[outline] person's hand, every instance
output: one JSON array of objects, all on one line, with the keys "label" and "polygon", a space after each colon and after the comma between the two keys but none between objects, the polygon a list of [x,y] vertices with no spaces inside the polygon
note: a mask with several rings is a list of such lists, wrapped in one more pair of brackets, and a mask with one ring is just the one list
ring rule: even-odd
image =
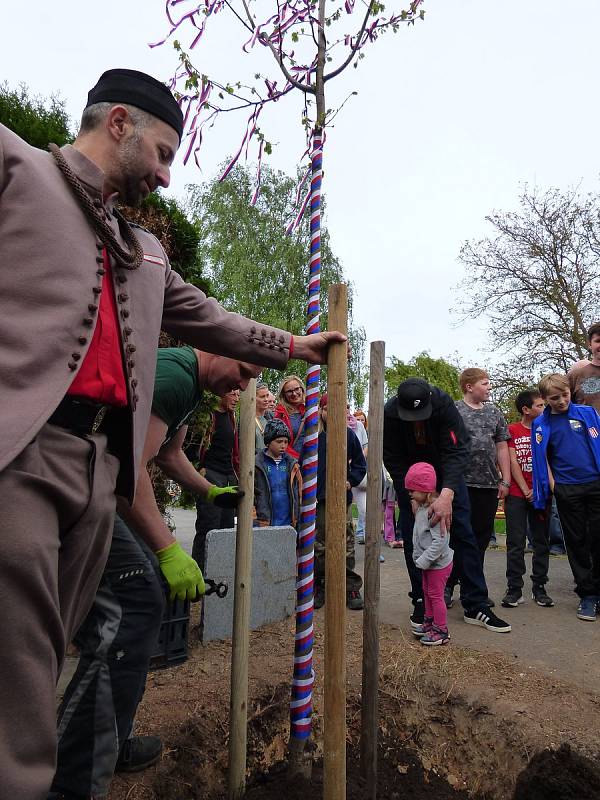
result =
[{"label": "person's hand", "polygon": [[527,491],[523,491],[524,496],[527,501],[532,502],[533,498],[533,490],[527,487]]},{"label": "person's hand", "polygon": [[498,499],[500,500],[506,498],[509,492],[509,487],[505,486],[502,482],[498,486]]},{"label": "person's hand", "polygon": [[217,487],[216,485],[212,485],[209,489],[206,496],[206,501],[213,504],[218,507],[230,509],[235,508],[239,505],[240,500],[244,497],[245,492],[241,490],[236,486]]},{"label": "person's hand", "polygon": [[432,525],[439,523],[442,534],[448,533],[452,522],[452,503],[454,496],[453,490],[445,488],[441,491],[440,495],[429,507],[428,517]]},{"label": "person's hand", "polygon": [[329,346],[332,344],[347,342],[347,337],[343,334],[337,331],[329,331],[303,336],[293,336],[293,358],[301,359],[311,364],[326,364]]},{"label": "person's hand", "polygon": [[351,490],[351,485],[349,481],[346,481],[346,486],[347,490]]},{"label": "person's hand", "polygon": [[205,592],[205,584],[201,570],[195,560],[185,552],[179,543],[175,541],[170,545],[157,551],[156,552],[160,568],[169,586],[170,592],[170,601],[176,597],[181,600],[198,600]]}]

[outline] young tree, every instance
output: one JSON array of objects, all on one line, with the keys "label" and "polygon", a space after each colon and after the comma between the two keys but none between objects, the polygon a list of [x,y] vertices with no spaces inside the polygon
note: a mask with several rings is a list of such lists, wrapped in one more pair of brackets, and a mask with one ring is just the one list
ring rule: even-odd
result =
[{"label": "young tree", "polygon": [[406,362],[400,360],[392,356],[390,366],[386,367],[385,373],[386,389],[389,397],[395,392],[399,384],[410,377],[417,377],[425,379],[431,384],[445,391],[454,399],[460,399],[462,395],[459,383],[460,367],[443,358],[434,358],[426,352],[422,352]]},{"label": "young tree", "polygon": [[23,84],[16,90],[9,88],[7,83],[1,83],[0,88],[0,122],[13,131],[32,146],[42,149],[46,149],[49,143],[55,143],[60,146],[72,142],[74,137],[70,127],[70,121],[64,107],[64,101],[53,95],[49,100],[38,96],[30,97],[28,88]]},{"label": "young tree", "polygon": [[[296,187],[292,178],[268,168],[263,169],[262,190],[255,206],[249,204],[253,189],[252,177],[246,167],[237,165],[223,182],[216,180],[204,185],[189,187],[188,212],[195,221],[199,240],[198,263],[210,281],[212,292],[227,308],[295,333],[301,333],[305,323],[306,273],[306,252],[310,245],[308,226],[300,226],[287,236],[284,224],[292,212]],[[355,402],[364,397],[363,374],[364,331],[351,325],[352,355],[349,379],[349,395]],[[329,285],[344,280],[342,267],[332,251],[327,230],[321,229],[321,285],[325,299]],[[266,370],[262,377],[274,388],[281,379],[280,372]],[[294,363],[289,369],[303,369],[299,363]],[[323,317],[327,314],[326,300],[323,304]]]},{"label": "young tree", "polygon": [[[217,117],[225,112],[245,109],[249,116],[241,146],[224,174],[224,177],[253,138],[258,144],[257,188],[252,199],[256,200],[260,183],[262,153],[271,147],[258,127],[258,119],[265,106],[273,104],[292,92],[301,97],[311,163],[304,180],[310,176],[310,188],[296,216],[296,225],[303,217],[303,211],[310,198],[310,255],[306,333],[317,333],[320,329],[321,222],[321,197],[323,138],[324,128],[338,112],[326,106],[325,85],[364,57],[363,47],[388,31],[396,31],[405,24],[412,24],[425,13],[419,10],[422,0],[412,0],[408,8],[386,17],[384,5],[378,0],[368,0],[361,9],[361,20],[348,32],[348,17],[353,14],[356,0],[286,0],[272,4],[270,17],[257,17],[259,3],[254,0],[192,0],[183,6],[189,10],[174,19],[172,12],[183,0],[166,0],[166,11],[171,27],[167,39],[184,23],[195,28],[191,50],[203,36],[208,25],[218,16],[225,17],[244,35],[243,51],[267,51],[279,68],[275,76],[268,77],[253,69],[254,79],[229,83],[219,82],[196,69],[178,42],[173,43],[180,54],[181,66],[172,80],[173,87],[182,86],[182,101],[188,133],[184,161],[194,152],[196,160],[204,131],[213,126]],[[317,464],[319,366],[311,366],[307,373],[307,384],[303,473],[304,485],[299,531],[296,651],[292,684],[290,762],[292,772],[303,771],[308,774],[305,744],[311,730],[312,692],[312,567],[314,532],[314,474]],[[229,29],[226,40],[230,45],[232,38]],[[229,788],[238,793],[243,785]],[[326,766],[332,762],[326,752]]]},{"label": "young tree", "polygon": [[541,193],[526,187],[520,196],[520,212],[497,212],[485,218],[494,228],[492,236],[481,241],[465,242],[459,256],[466,269],[466,277],[460,285],[461,297],[458,305],[466,317],[487,316],[492,350],[506,354],[506,367],[518,375],[556,370],[566,371],[573,362],[587,356],[586,329],[600,314],[599,226],[600,208],[596,195],[582,195],[576,190],[563,191],[553,188]]}]

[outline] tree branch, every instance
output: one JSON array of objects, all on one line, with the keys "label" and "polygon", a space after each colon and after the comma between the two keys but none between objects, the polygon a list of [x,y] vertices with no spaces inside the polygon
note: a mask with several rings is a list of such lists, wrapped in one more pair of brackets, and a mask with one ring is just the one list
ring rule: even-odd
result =
[{"label": "tree branch", "polygon": [[261,33],[258,38],[262,42],[267,45],[273,54],[279,66],[287,81],[294,87],[305,93],[315,94],[317,89],[309,84],[303,84],[293,77],[283,62],[283,58],[268,37],[267,33]]},{"label": "tree branch", "polygon": [[356,40],[355,44],[351,46],[351,53],[343,63],[339,67],[329,74],[324,76],[324,82],[326,82],[344,71],[354,58],[360,48],[360,43],[372,10],[375,0],[370,0],[363,22]]},{"label": "tree branch", "polygon": [[249,10],[246,0],[241,0],[242,3],[246,12],[246,14],[250,24],[250,28],[253,32],[254,31],[256,27],[256,25],[252,16]]}]

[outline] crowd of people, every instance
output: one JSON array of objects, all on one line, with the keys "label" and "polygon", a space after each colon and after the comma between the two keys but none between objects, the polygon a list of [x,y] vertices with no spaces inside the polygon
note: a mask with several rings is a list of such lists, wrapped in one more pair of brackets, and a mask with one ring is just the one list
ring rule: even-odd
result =
[{"label": "crowd of people", "polygon": [[[485,554],[494,540],[499,508],[506,523],[506,591],[499,602],[505,609],[516,608],[525,602],[526,552],[531,552],[531,599],[541,608],[553,608],[554,601],[548,592],[550,553],[567,554],[579,600],[575,616],[582,621],[594,621],[600,610],[600,546],[595,533],[600,504],[600,323],[595,323],[587,333],[592,360],[575,363],[568,375],[553,374],[543,377],[537,386],[521,390],[513,400],[518,420],[508,423],[502,411],[490,401],[491,383],[486,369],[466,368],[460,375],[461,400],[453,401],[446,393],[419,378],[406,379],[385,406],[384,449],[383,541],[392,547],[403,547],[410,579],[413,610],[410,619],[413,632],[426,646],[449,642],[446,611],[453,606],[455,589],[459,586],[465,621],[498,633],[510,633],[511,625],[494,614],[495,601],[489,596],[485,574]],[[354,542],[364,543],[364,503],[366,476],[362,462],[368,448],[368,420],[361,408],[348,415],[348,485],[347,584],[348,608],[361,609],[360,578],[355,571]],[[304,387],[297,375],[283,381],[272,416],[286,424],[276,431],[289,454],[300,458]],[[319,478],[317,520],[315,608],[323,604],[324,507],[325,503],[324,467],[327,394],[320,400]],[[355,536],[349,504],[355,502],[357,520]],[[257,428],[262,424],[257,399]]]}]

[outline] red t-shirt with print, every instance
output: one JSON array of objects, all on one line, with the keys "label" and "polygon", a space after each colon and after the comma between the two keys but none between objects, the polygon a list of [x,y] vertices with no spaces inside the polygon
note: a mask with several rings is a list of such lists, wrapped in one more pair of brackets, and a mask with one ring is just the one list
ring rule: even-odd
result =
[{"label": "red t-shirt with print", "polygon": [[[511,438],[508,442],[508,447],[515,450],[517,461],[522,471],[524,480],[529,488],[532,489],[532,462],[531,439],[531,428],[528,428],[520,422],[509,424],[508,429]],[[509,495],[515,496],[523,498],[524,494],[511,476],[511,485],[509,491]]]}]

